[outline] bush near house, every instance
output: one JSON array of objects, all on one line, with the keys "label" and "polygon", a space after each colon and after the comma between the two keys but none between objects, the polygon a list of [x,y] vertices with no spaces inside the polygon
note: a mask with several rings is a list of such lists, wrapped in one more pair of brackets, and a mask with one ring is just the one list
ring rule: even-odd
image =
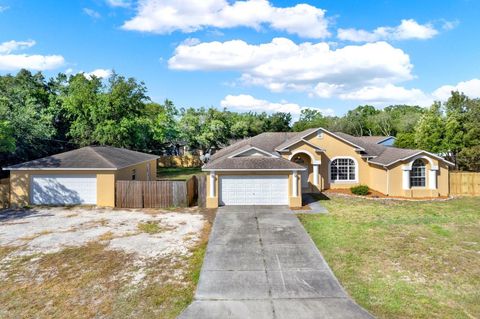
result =
[{"label": "bush near house", "polygon": [[350,188],[351,192],[356,195],[364,196],[369,194],[369,187],[366,185],[358,185],[360,186],[355,186]]}]

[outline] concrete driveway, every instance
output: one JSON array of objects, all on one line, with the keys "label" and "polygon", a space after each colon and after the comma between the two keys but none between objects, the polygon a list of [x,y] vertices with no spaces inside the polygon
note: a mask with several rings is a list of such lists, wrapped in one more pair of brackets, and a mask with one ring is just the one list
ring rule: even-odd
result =
[{"label": "concrete driveway", "polygon": [[302,319],[311,318],[373,318],[369,314],[349,298],[343,289],[297,218],[287,207],[269,206],[230,206],[219,208],[215,219],[194,301],[178,318],[190,318],[275,318],[279,319],[288,318]]}]

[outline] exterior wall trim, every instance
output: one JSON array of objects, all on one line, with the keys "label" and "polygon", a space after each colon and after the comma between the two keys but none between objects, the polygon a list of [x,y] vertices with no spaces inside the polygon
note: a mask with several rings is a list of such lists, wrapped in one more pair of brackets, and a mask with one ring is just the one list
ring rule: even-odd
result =
[{"label": "exterior wall trim", "polygon": [[3,170],[16,171],[115,171],[120,169],[118,168],[13,168],[5,167],[7,168],[3,168]]},{"label": "exterior wall trim", "polygon": [[311,160],[311,164],[314,165],[320,165],[321,163],[321,161],[315,159],[315,158],[309,151],[303,150],[297,150],[293,152],[292,153],[289,157],[289,160],[290,162],[295,155],[303,153],[309,156]]},{"label": "exterior wall trim", "polygon": [[307,134],[303,135],[301,138],[301,140],[292,142],[292,143],[285,146],[281,149],[276,151],[282,151],[286,149],[290,146],[295,144],[302,140],[304,140],[304,138],[312,134],[316,133],[320,130],[321,130],[326,133],[331,135],[340,140],[348,144],[357,148],[358,150],[362,151],[365,149],[361,147],[344,139],[337,135],[321,127],[316,130]]},{"label": "exterior wall trim", "polygon": [[237,171],[241,172],[256,171],[302,171],[307,169],[305,168],[298,168],[291,169],[293,168],[285,169],[208,169],[202,168],[202,171],[208,171],[206,172],[215,171],[217,172],[228,171],[226,172],[230,171],[234,172]]},{"label": "exterior wall trim", "polygon": [[422,154],[426,154],[436,159],[444,162],[451,166],[454,166],[455,164],[440,157],[432,153],[425,151],[420,151],[416,153],[400,159],[394,161],[387,164],[384,164],[372,161],[369,161],[370,163],[379,165],[385,167],[387,167],[399,162],[407,160],[411,158]]},{"label": "exterior wall trim", "polygon": [[233,155],[228,156],[228,158],[233,158],[237,156],[242,154],[251,150],[254,150],[264,154],[273,158],[277,158],[279,157],[275,155],[263,150],[253,146],[249,148],[232,154]]},{"label": "exterior wall trim", "polygon": [[[349,156],[336,156],[332,158],[331,158],[328,164],[328,180],[330,184],[344,184],[351,183],[353,184],[358,183],[359,179],[359,164],[357,160],[353,157]],[[333,181],[331,178],[331,163],[337,159],[350,159],[354,161],[355,165],[355,180],[351,180]]]}]

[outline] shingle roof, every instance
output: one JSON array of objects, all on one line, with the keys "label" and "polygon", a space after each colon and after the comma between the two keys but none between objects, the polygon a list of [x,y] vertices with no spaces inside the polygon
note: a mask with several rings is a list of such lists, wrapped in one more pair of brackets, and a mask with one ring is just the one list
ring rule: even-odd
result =
[{"label": "shingle roof", "polygon": [[302,140],[304,137],[309,135],[318,130],[320,128],[311,128],[295,134],[292,137],[281,144],[275,147],[275,149],[280,150],[281,150]]},{"label": "shingle roof", "polygon": [[370,142],[366,142],[369,140],[362,137],[356,137],[340,132],[333,133],[343,138],[348,141],[361,147],[365,150],[363,155],[372,158],[370,161],[376,164],[385,165],[387,166],[399,160],[407,158],[423,152],[425,153],[425,151],[417,149],[406,149],[402,148],[390,147]]},{"label": "shingle roof", "polygon": [[[233,170],[237,169],[241,170],[256,169],[300,169],[302,166],[282,158],[278,152],[287,147],[301,141],[305,137],[320,129],[318,128],[313,128],[297,133],[263,133],[248,139],[243,140],[233,144],[228,147],[221,150],[214,155],[208,164],[204,165],[203,169],[226,169]],[[397,161],[422,153],[427,153],[426,151],[411,149],[404,149],[377,144],[379,140],[383,140],[387,137],[356,137],[340,132],[331,133],[324,129],[324,131],[350,144],[364,157],[370,158],[370,162],[380,165],[387,166]],[[275,156],[271,158],[267,157],[238,157],[228,158],[232,155],[251,148],[253,147],[260,149]],[[438,157],[436,155],[428,153],[430,156]]]},{"label": "shingle roof", "polygon": [[226,158],[222,160],[216,161],[212,161],[206,164],[202,169],[209,170],[213,169],[244,170],[259,170],[257,169],[266,170],[304,170],[305,168],[300,165],[282,158],[258,157],[241,157],[237,158]]},{"label": "shingle roof", "polygon": [[360,136],[362,137],[357,137],[360,139],[366,141],[364,142],[379,144],[379,143],[391,138],[394,138],[391,136]]},{"label": "shingle roof", "polygon": [[212,156],[211,161],[212,162],[224,157],[228,157],[232,153],[238,151],[242,148],[247,149],[251,147],[255,147],[263,150],[269,153],[274,154],[278,154],[275,150],[276,146],[290,139],[300,133],[296,132],[266,132],[244,140],[235,143],[217,152]]},{"label": "shingle roof", "polygon": [[370,161],[377,164],[385,165],[389,166],[388,165],[393,163],[399,160],[410,157],[425,151],[420,150],[410,149],[404,149],[392,147],[385,147],[385,149],[377,156]]},{"label": "shingle roof", "polygon": [[101,169],[114,170],[130,166],[150,160],[158,159],[158,156],[134,151],[126,149],[106,146],[89,146],[58,154],[3,168],[7,170],[28,169]]}]

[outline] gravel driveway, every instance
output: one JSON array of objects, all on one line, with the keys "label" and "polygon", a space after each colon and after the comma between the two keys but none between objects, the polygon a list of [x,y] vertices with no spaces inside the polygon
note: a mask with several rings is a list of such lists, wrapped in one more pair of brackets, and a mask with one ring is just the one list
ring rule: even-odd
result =
[{"label": "gravel driveway", "polygon": [[66,247],[81,246],[92,241],[101,241],[107,243],[107,248],[123,250],[128,253],[132,253],[138,258],[148,258],[163,257],[171,254],[184,255],[189,253],[189,248],[196,243],[204,225],[204,218],[201,214],[180,213],[157,210],[148,212],[139,210],[120,210],[71,207],[73,208],[36,208],[21,210],[5,210],[0,212],[0,246],[17,247],[10,257],[42,253],[55,253]]}]

